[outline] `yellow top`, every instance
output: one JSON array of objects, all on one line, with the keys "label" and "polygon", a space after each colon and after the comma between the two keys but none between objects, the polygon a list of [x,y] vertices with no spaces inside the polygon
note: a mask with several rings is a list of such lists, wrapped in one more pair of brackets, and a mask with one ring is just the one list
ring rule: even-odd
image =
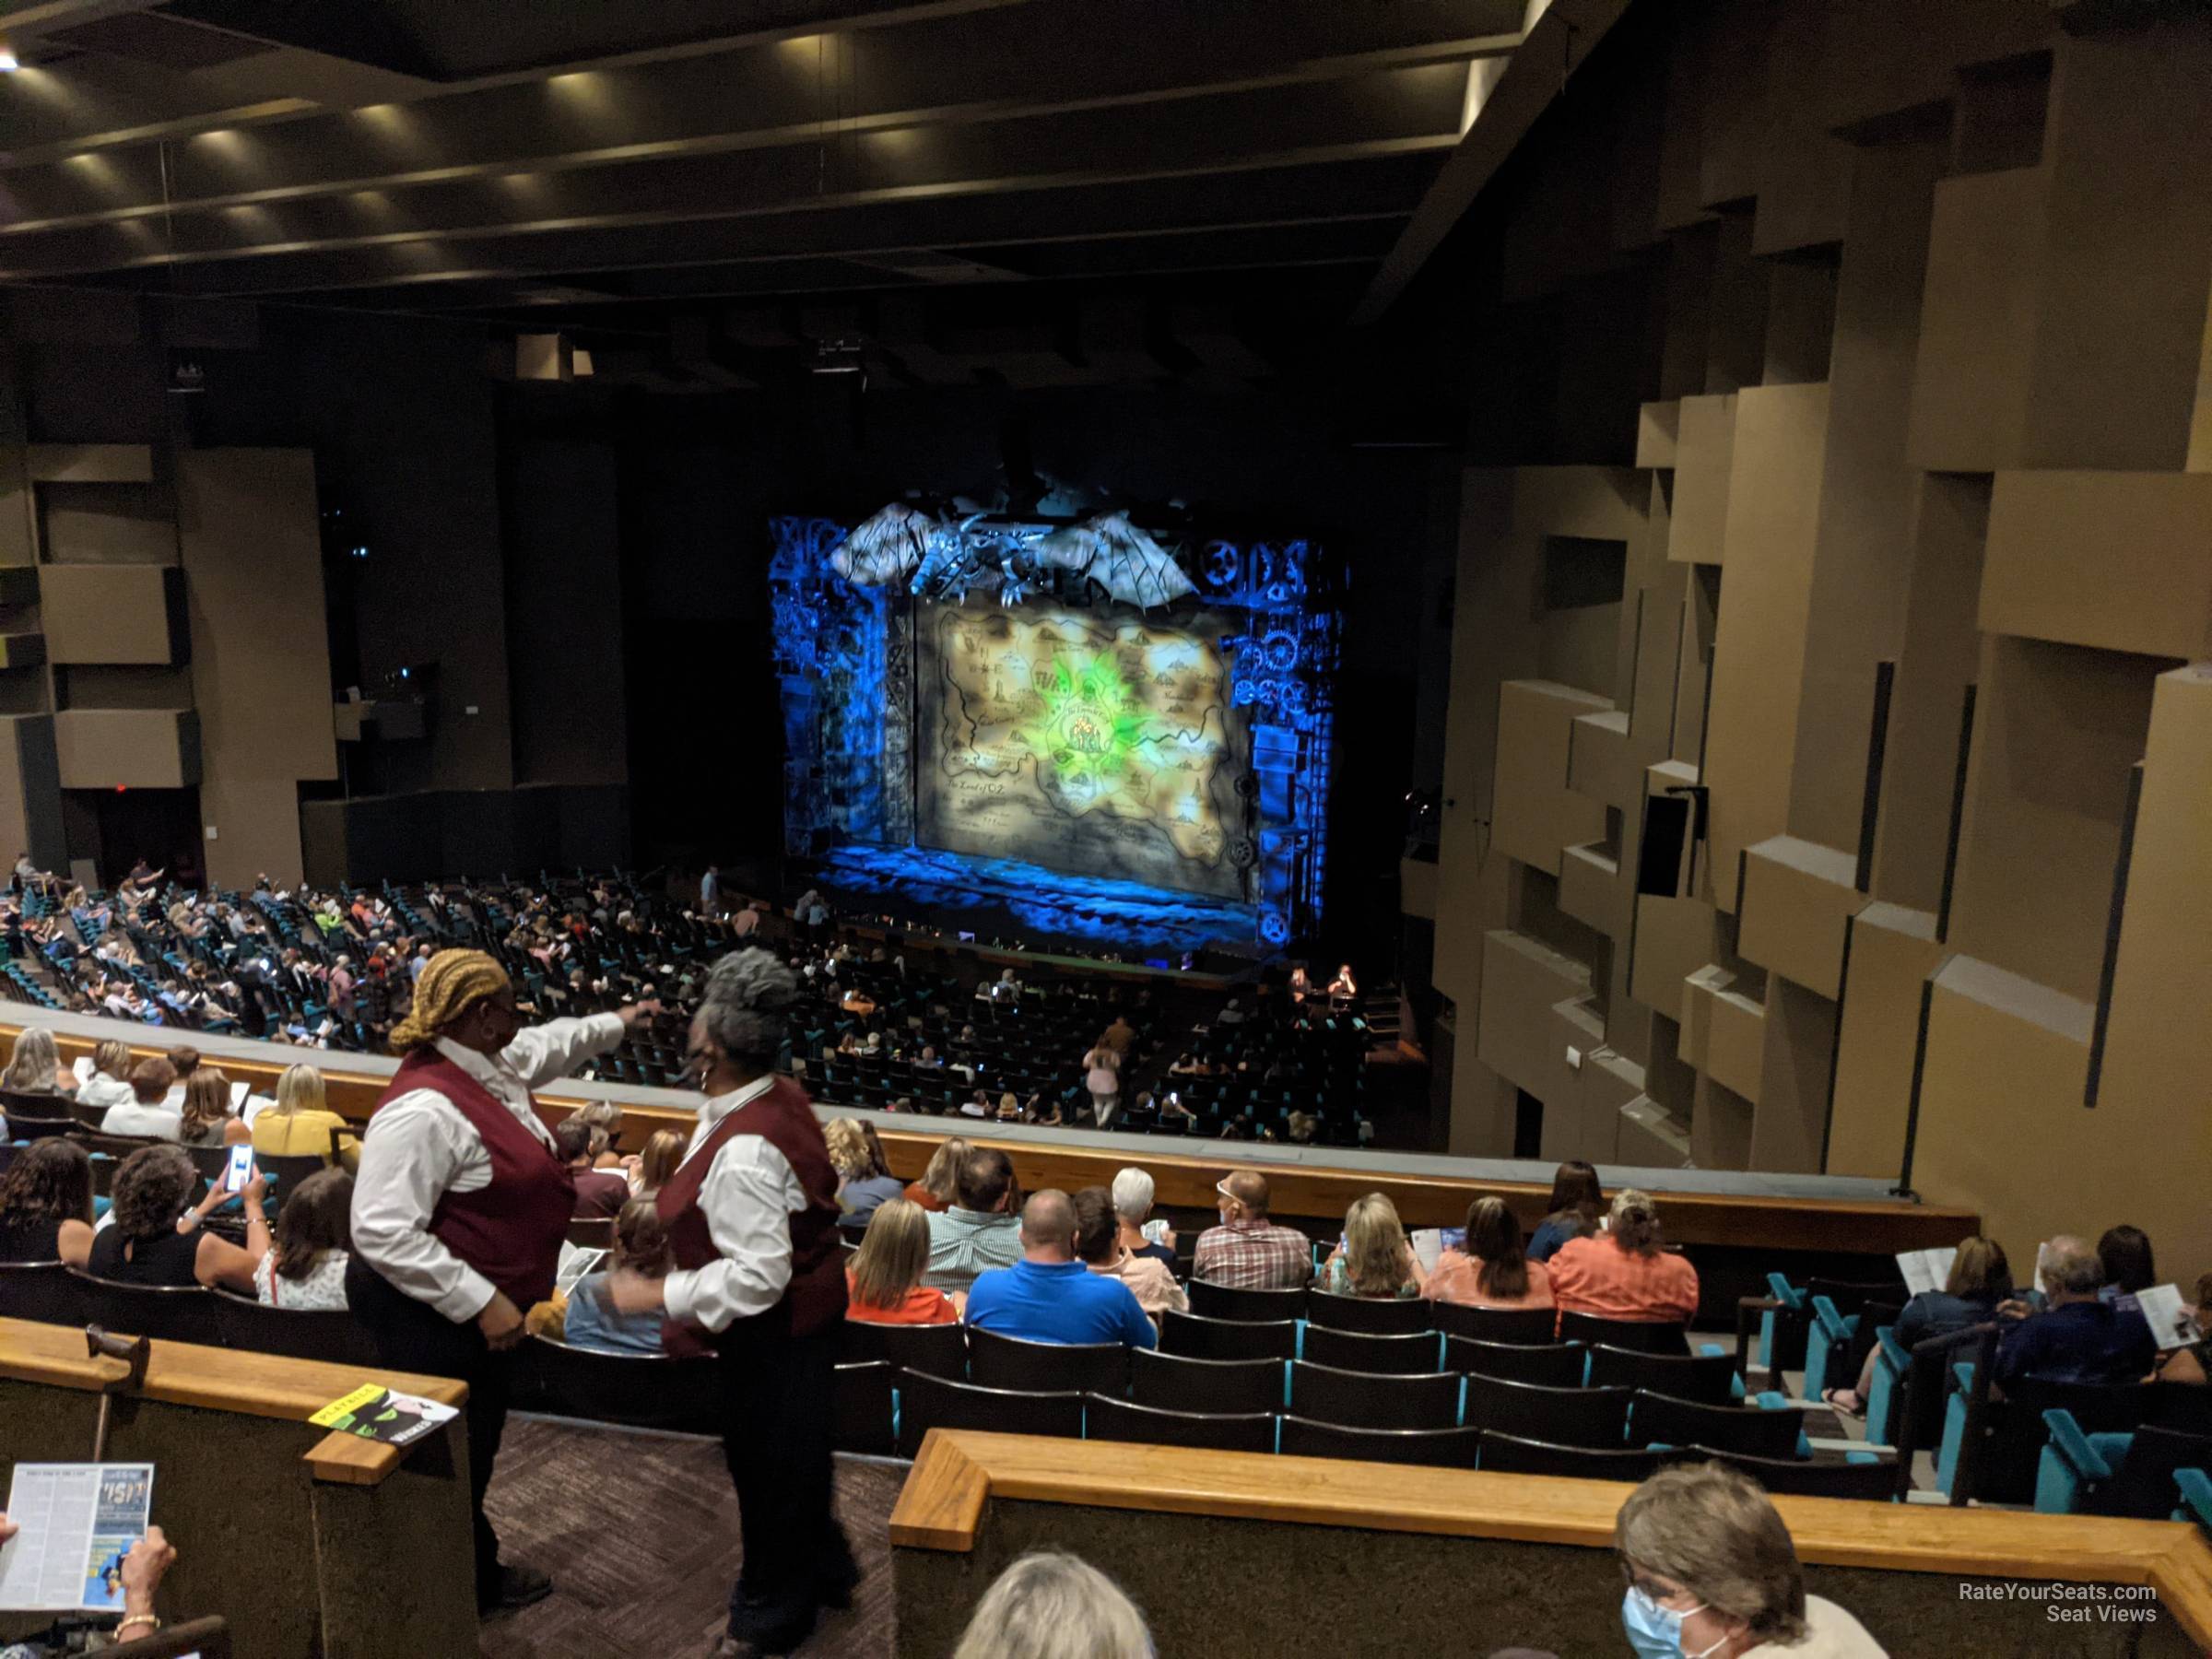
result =
[{"label": "yellow top", "polygon": [[265,1108],[256,1118],[253,1131],[253,1147],[260,1155],[278,1157],[327,1156],[331,1149],[331,1131],[350,1129],[345,1118],[328,1110],[306,1110],[285,1113]]}]

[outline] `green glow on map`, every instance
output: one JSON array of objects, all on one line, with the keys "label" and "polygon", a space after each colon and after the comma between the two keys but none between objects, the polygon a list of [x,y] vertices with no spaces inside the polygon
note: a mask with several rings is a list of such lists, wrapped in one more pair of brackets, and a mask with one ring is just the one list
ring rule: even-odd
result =
[{"label": "green glow on map", "polygon": [[1041,706],[1033,724],[1018,728],[1015,735],[1039,756],[1051,759],[1064,785],[1088,784],[1094,790],[1116,789],[1127,782],[1147,721],[1144,709],[1124,680],[1113,655],[1103,652],[1086,659],[1058,653],[1036,687]]}]

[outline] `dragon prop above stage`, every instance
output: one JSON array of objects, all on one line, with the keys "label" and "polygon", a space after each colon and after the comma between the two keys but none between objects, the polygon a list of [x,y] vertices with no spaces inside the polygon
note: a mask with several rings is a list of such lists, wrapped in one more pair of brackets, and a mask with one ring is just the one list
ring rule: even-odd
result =
[{"label": "dragon prop above stage", "polygon": [[1174,553],[1118,511],[1100,513],[1071,524],[1018,523],[980,512],[941,518],[924,508],[894,501],[853,528],[830,556],[830,570],[858,586],[903,586],[917,596],[958,602],[973,587],[995,580],[1001,604],[1018,605],[1031,589],[1095,583],[1114,600],[1148,609],[1166,605],[1196,590]]}]

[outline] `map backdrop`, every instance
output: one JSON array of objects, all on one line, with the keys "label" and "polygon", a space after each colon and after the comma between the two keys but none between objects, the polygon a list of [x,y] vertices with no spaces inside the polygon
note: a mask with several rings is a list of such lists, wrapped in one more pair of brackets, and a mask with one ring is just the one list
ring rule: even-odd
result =
[{"label": "map backdrop", "polygon": [[1017,859],[1053,869],[1245,900],[1252,853],[1245,823],[1251,749],[1244,719],[1230,708],[1228,666],[1215,642],[1224,633],[1219,618],[1202,614],[1171,628],[1131,612],[1034,606],[920,606],[915,627],[915,841],[983,857]]}]

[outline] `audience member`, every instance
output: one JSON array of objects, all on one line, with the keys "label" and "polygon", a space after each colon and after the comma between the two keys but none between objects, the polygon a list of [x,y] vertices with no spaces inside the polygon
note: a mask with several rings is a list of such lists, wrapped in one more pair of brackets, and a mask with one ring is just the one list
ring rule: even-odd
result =
[{"label": "audience member", "polygon": [[[297,1064],[288,1067],[278,1080],[275,1102],[260,1109],[252,1125],[252,1143],[258,1157],[332,1157],[333,1133],[343,1135],[347,1128],[347,1120],[326,1108],[324,1075],[314,1065]],[[346,1144],[359,1146],[347,1135]]]},{"label": "audience member", "polygon": [[574,1347],[611,1353],[658,1355],[665,1351],[665,1309],[652,1309],[637,1313],[619,1312],[608,1295],[615,1271],[629,1271],[649,1279],[664,1280],[674,1268],[673,1250],[653,1197],[638,1197],[624,1202],[617,1215],[612,1253],[604,1269],[579,1281],[566,1298],[560,1338]]},{"label": "audience member", "polygon": [[930,1214],[904,1198],[893,1197],[875,1206],[860,1246],[846,1263],[848,1302],[845,1318],[865,1323],[929,1324],[956,1323],[960,1315],[958,1300],[921,1282],[930,1256]]},{"label": "audience member", "polygon": [[1547,1214],[1530,1240],[1526,1253],[1530,1262],[1544,1264],[1568,1241],[1594,1234],[1606,1211],[1604,1196],[1594,1166],[1580,1159],[1562,1162],[1558,1169]]},{"label": "audience member", "polygon": [[1163,1221],[1159,1224],[1159,1239],[1156,1243],[1144,1230],[1152,1212],[1156,1190],[1154,1178],[1141,1168],[1126,1167],[1116,1172],[1111,1188],[1120,1242],[1135,1257],[1154,1259],[1171,1271],[1176,1264],[1174,1230]]},{"label": "audience member", "polygon": [[2136,1308],[2137,1293],[2159,1283],[2150,1240],[2142,1230],[2124,1223],[2111,1228],[2099,1240],[2097,1249],[2106,1280],[2102,1291],[2106,1299],[2124,1308]]},{"label": "audience member", "polygon": [[604,1134],[572,1114],[554,1128],[555,1153],[572,1177],[575,1189],[571,1213],[578,1219],[603,1219],[615,1218],[632,1196],[628,1180],[623,1174],[597,1170],[596,1159],[605,1146]]},{"label": "audience member", "polygon": [[77,1088],[74,1077],[61,1066],[53,1033],[45,1028],[34,1027],[23,1030],[15,1040],[5,1073],[0,1071],[0,1091],[26,1095],[73,1095]]},{"label": "audience member", "polygon": [[1120,1052],[1101,1040],[1087,1052],[1080,1062],[1086,1072],[1085,1087],[1091,1099],[1093,1122],[1100,1128],[1108,1126],[1118,1106],[1120,1084],[1119,1072],[1123,1057]]},{"label": "audience member", "polygon": [[[1943,1290],[1917,1293],[1907,1301],[1893,1324],[1893,1338],[1908,1351],[1918,1343],[1994,1321],[1999,1306],[2014,1295],[2008,1259],[2001,1245],[1986,1238],[1970,1237],[1959,1244]],[[1868,1351],[1855,1388],[1824,1389],[1823,1401],[1853,1417],[1863,1414],[1871,1390],[1879,1346]]]},{"label": "audience member", "polygon": [[253,1287],[263,1305],[295,1310],[342,1310],[347,1308],[346,1272],[351,1250],[350,1207],[354,1190],[354,1178],[342,1170],[325,1169],[307,1177],[282,1201],[269,1250],[254,1265]]},{"label": "audience member", "polygon": [[1009,1267],[1022,1257],[1018,1191],[1009,1158],[995,1147],[974,1147],[961,1158],[956,1176],[955,1202],[942,1212],[930,1215],[930,1266],[924,1283],[942,1289],[966,1288],[986,1269]]},{"label": "audience member", "polygon": [[969,1144],[956,1135],[947,1135],[938,1145],[938,1149],[929,1155],[929,1163],[916,1182],[908,1182],[904,1195],[908,1204],[917,1204],[930,1212],[950,1210],[954,1186],[960,1176],[960,1162],[969,1151]]},{"label": "audience member", "polygon": [[243,1201],[248,1240],[244,1249],[198,1227],[201,1219],[233,1198],[215,1182],[197,1207],[189,1207],[200,1178],[187,1156],[173,1145],[141,1147],[124,1160],[115,1174],[110,1225],[97,1231],[86,1267],[94,1277],[145,1286],[219,1286],[247,1296],[255,1295],[255,1268],[271,1245],[263,1208],[267,1185],[258,1171],[237,1197]]},{"label": "audience member", "polygon": [[1571,1240],[1547,1264],[1555,1304],[1563,1311],[1634,1323],[1688,1322],[1697,1311],[1700,1285],[1696,1270],[1685,1257],[1664,1251],[1659,1218],[1651,1197],[1636,1189],[1622,1189],[1612,1201],[1607,1230],[1596,1236]]},{"label": "audience member", "polygon": [[659,1130],[649,1136],[641,1153],[629,1162],[633,1194],[641,1196],[660,1190],[681,1164],[688,1147],[688,1136],[676,1130]]},{"label": "audience member", "polygon": [[967,1323],[974,1328],[1031,1341],[1062,1344],[1121,1343],[1129,1347],[1155,1347],[1158,1335],[1131,1289],[1117,1278],[1095,1274],[1076,1257],[1076,1209],[1065,1193],[1046,1188],[1031,1196],[1021,1211],[1019,1229],[1021,1257],[1011,1265],[984,1272],[974,1280],[966,1309]]},{"label": "audience member", "polygon": [[1520,1225],[1503,1201],[1492,1195],[1477,1199],[1466,1213],[1465,1245],[1442,1250],[1436,1267],[1426,1278],[1423,1294],[1430,1299],[1477,1307],[1498,1309],[1548,1308],[1555,1305],[1547,1266],[1529,1260],[1523,1246]]},{"label": "audience member", "polygon": [[1885,1652],[1848,1610],[1806,1592],[1803,1571],[1786,1527],[1766,1494],[1748,1477],[1723,1464],[1675,1465],[1644,1480],[1626,1500],[1616,1521],[1616,1548],[1630,1583],[1622,1606],[1623,1626],[1633,1652],[1649,1659],[1695,1654],[1701,1659],[1742,1659],[1745,1654],[1789,1655],[1791,1659],[1884,1659]]},{"label": "audience member", "polygon": [[59,1136],[46,1136],[18,1151],[0,1177],[0,1263],[63,1262],[81,1268],[88,1261],[93,1241],[94,1196],[91,1163],[83,1147]]},{"label": "audience member", "polygon": [[1072,1555],[1045,1549],[1018,1557],[993,1583],[977,1606],[951,1659],[1154,1659],[1155,1647],[1138,1608],[1103,1573]]},{"label": "audience member", "polygon": [[608,1100],[592,1100],[571,1113],[574,1118],[598,1132],[602,1138],[602,1149],[596,1157],[594,1167],[602,1170],[613,1170],[621,1167],[622,1158],[616,1150],[624,1123],[624,1108],[619,1102]]},{"label": "audience member", "polygon": [[131,1069],[129,1080],[132,1099],[109,1108],[101,1120],[100,1134],[178,1142],[182,1128],[182,1113],[163,1104],[176,1078],[169,1060],[156,1057],[140,1061]]},{"label": "audience member", "polygon": [[1130,1289],[1146,1313],[1157,1319],[1166,1312],[1189,1312],[1188,1296],[1169,1267],[1154,1257],[1135,1253],[1123,1243],[1112,1193],[1106,1187],[1095,1186],[1080,1190],[1073,1196],[1077,1256],[1092,1273],[1119,1278]]},{"label": "audience member", "polygon": [[1312,1243],[1302,1232],[1272,1223],[1268,1218],[1269,1189],[1265,1178],[1254,1171],[1236,1171],[1218,1184],[1219,1225],[1201,1231],[1194,1247],[1193,1277],[1233,1288],[1296,1288],[1305,1287],[1312,1277]]},{"label": "audience member", "polygon": [[2199,1276],[2194,1288],[2186,1338],[2183,1347],[2161,1352],[2155,1375],[2147,1380],[2201,1387],[2212,1382],[2212,1272]]},{"label": "audience member", "polygon": [[185,1084],[177,1140],[185,1147],[211,1148],[250,1142],[252,1130],[230,1112],[230,1083],[220,1068],[195,1065]]},{"label": "audience member", "polygon": [[[68,1637],[58,1645],[26,1641],[13,1641],[5,1650],[5,1659],[63,1659],[64,1655],[104,1650],[108,1647],[146,1641],[160,1629],[161,1621],[153,1610],[159,1585],[178,1557],[161,1527],[149,1524],[146,1534],[132,1544],[115,1571],[124,1599],[121,1617],[110,1630],[92,1634],[84,1646],[77,1645],[84,1638]],[[5,1546],[20,1533],[20,1525],[5,1513],[0,1513],[0,1546]]]},{"label": "audience member", "polygon": [[901,1195],[905,1185],[888,1172],[872,1126],[861,1119],[834,1119],[825,1125],[825,1138],[830,1159],[839,1174],[839,1199],[842,1211],[841,1225],[865,1227],[879,1205]]},{"label": "audience member", "polygon": [[128,1046],[120,1041],[111,1039],[99,1041],[93,1053],[93,1071],[78,1088],[76,1097],[79,1104],[88,1108],[105,1108],[131,1102],[135,1098],[128,1079],[134,1063]]},{"label": "audience member", "polygon": [[1377,1300],[1400,1300],[1422,1295],[1425,1277],[1390,1198],[1378,1191],[1356,1200],[1347,1210],[1344,1242],[1329,1254],[1315,1280],[1315,1288],[1329,1294]]},{"label": "audience member", "polygon": [[1993,1382],[2006,1389],[2022,1382],[2110,1384],[2138,1381],[2149,1372],[2159,1349],[2147,1324],[2138,1309],[2118,1307],[2101,1297],[2106,1270],[2099,1254],[2077,1237],[2062,1235],[2050,1241],[2043,1253],[2040,1282],[2046,1307],[2014,1323],[2001,1335],[1992,1372]]}]

